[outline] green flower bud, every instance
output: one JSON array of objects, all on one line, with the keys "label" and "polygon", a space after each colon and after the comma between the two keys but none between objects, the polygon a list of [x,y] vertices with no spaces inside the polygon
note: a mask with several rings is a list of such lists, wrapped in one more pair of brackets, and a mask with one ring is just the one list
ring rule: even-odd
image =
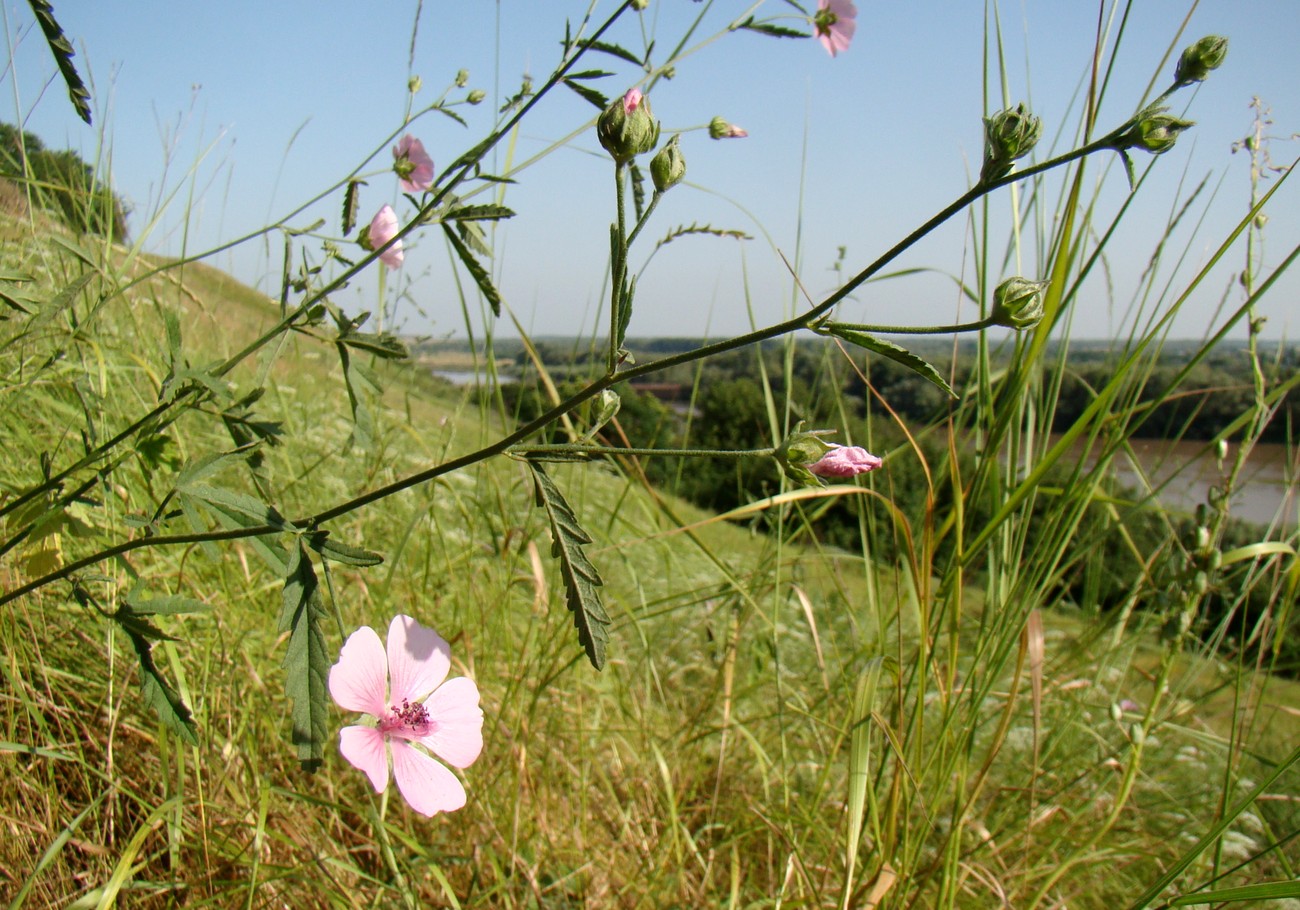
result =
[{"label": "green flower bud", "polygon": [[714,116],[709,125],[709,134],[711,139],[718,140],[732,138],[744,138],[748,136],[747,131],[740,127],[727,121],[720,116]]},{"label": "green flower bud", "polygon": [[422,78],[418,75],[412,75],[408,81],[408,90],[410,94],[415,95],[421,90],[422,84]]},{"label": "green flower bud", "polygon": [[469,73],[467,69],[460,69],[455,78],[455,87],[463,87],[467,84],[469,77]]},{"label": "green flower bud", "polygon": [[804,431],[802,420],[796,428],[783,442],[774,455],[786,476],[796,483],[808,486],[820,486],[824,483],[809,470],[809,466],[818,462],[833,447],[821,439],[821,436],[834,434],[833,430]]},{"label": "green flower bud", "polygon": [[648,100],[638,88],[632,88],[621,98],[615,100],[597,119],[597,133],[600,143],[611,155],[618,164],[626,163],[636,156],[653,150],[658,141],[660,129],[659,123],[653,118]]},{"label": "green flower bud", "polygon": [[631,7],[637,11],[643,11],[649,7],[649,0],[632,0]]},{"label": "green flower bud", "polygon": [[1228,38],[1212,35],[1201,38],[1183,51],[1176,67],[1175,80],[1178,86],[1203,81],[1210,72],[1218,68],[1226,57]]},{"label": "green flower bud", "polygon": [[656,192],[663,193],[681,181],[686,174],[686,164],[679,147],[679,136],[675,135],[653,158],[650,164],[650,172]]},{"label": "green flower bud", "polygon": [[470,91],[466,97],[467,102],[472,105],[476,105],[480,103],[485,99],[486,95],[485,91],[480,89],[475,89]]},{"label": "green flower bud", "polygon": [[1180,119],[1167,113],[1167,108],[1161,105],[1152,105],[1140,112],[1134,119],[1129,129],[1120,136],[1115,146],[1120,151],[1133,148],[1139,148],[1156,155],[1162,154],[1173,148],[1181,132],[1193,126],[1194,122]]},{"label": "green flower bud", "polygon": [[1014,108],[1003,110],[984,120],[985,128],[985,156],[981,174],[981,182],[986,183],[1001,178],[1010,172],[1013,162],[1029,153],[1035,146],[1041,134],[1042,126],[1041,120],[1029,112],[1022,102]]},{"label": "green flower bud", "polygon": [[1033,281],[1020,277],[1012,277],[1001,283],[995,291],[993,308],[989,318],[991,323],[1021,330],[1033,327],[1043,318],[1043,292],[1051,282],[1045,281]]}]

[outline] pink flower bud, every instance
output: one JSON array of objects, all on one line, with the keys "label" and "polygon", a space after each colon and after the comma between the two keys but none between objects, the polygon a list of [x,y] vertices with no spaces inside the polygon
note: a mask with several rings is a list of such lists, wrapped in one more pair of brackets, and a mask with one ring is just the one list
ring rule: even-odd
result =
[{"label": "pink flower bud", "polygon": [[818,461],[808,466],[808,470],[815,475],[832,478],[848,478],[877,469],[883,464],[882,459],[871,454],[861,447],[830,444],[830,448]]}]

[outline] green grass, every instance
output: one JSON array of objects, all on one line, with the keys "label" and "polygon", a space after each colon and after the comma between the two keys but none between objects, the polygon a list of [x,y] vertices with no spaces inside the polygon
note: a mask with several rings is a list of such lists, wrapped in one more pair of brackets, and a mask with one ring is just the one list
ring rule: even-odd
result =
[{"label": "green grass", "polygon": [[[185,473],[218,453],[226,459],[208,480],[298,520],[482,450],[515,428],[505,400],[452,390],[415,366],[350,351],[383,391],[374,401],[351,376],[371,421],[364,435],[341,376],[338,322],[290,310],[198,262],[168,261],[53,226],[40,211],[0,214],[0,268],[32,309],[0,324],[1,597],[52,573],[47,585],[0,605],[0,893],[9,907],[184,906],[243,907],[1088,907],[1147,906],[1201,890],[1294,881],[1300,864],[1299,683],[1271,672],[1296,624],[1296,532],[1232,562],[1226,509],[1206,509],[1194,534],[1167,515],[1151,516],[1112,494],[1104,475],[1143,421],[1170,319],[1205,276],[1137,289],[1116,349],[1118,365],[1060,441],[1049,432],[1070,358],[1069,310],[1106,254],[1107,224],[1079,163],[1063,177],[1034,172],[1014,212],[1051,283],[1044,322],[996,345],[983,332],[961,403],[927,426],[902,426],[879,399],[853,411],[829,362],[807,384],[806,398],[850,439],[890,441],[886,470],[848,484],[781,491],[720,518],[649,484],[633,455],[547,467],[588,535],[612,621],[606,667],[597,673],[579,645],[529,468],[515,457],[486,458],[322,521],[334,540],[382,553],[373,568],[318,561],[330,661],[348,632],[406,611],[441,632],[483,695],[484,753],[464,774],[469,805],[431,821],[384,797],[337,755],[332,736],[348,719],[333,710],[321,769],[299,767],[286,692],[288,633],[276,631],[285,577],[269,547],[295,537],[289,530],[214,542],[210,531],[243,521],[186,505]],[[153,618],[167,635],[151,651],[157,670],[194,714],[194,744],[157,716],[118,607],[137,587],[144,597],[185,596],[207,609]],[[777,363],[759,360],[765,443],[775,445],[795,426],[796,335],[772,330],[783,346]],[[1003,260],[1024,251],[981,225],[981,202],[972,196],[972,300],[987,313]],[[1135,557],[1121,608],[1102,615],[1065,583],[1104,571],[1108,545]],[[1246,250],[1245,299],[1188,358],[1188,372],[1232,326],[1249,323],[1276,272],[1258,275]],[[1233,438],[1250,442],[1293,379],[1269,385],[1261,374]],[[249,448],[224,423],[238,400],[280,429]],[[856,523],[851,547],[831,547],[822,531],[834,507]],[[1067,467],[1062,456],[1074,440],[1089,441],[1096,461]],[[115,545],[118,551],[68,578],[63,568]],[[1213,261],[1241,253],[1233,238],[1217,238]],[[146,534],[197,538],[129,549]],[[303,295],[324,305],[327,271]],[[1227,612],[1209,613],[1209,592],[1221,593]],[[1180,394],[1178,375],[1155,398]]]}]

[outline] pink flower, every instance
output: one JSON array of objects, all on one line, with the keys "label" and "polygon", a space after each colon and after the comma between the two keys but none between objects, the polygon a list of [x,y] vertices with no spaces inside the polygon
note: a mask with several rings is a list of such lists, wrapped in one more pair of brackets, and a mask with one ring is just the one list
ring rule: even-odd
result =
[{"label": "pink flower", "polygon": [[[363,247],[373,250],[382,247],[395,237],[400,228],[396,214],[390,205],[386,204],[377,213],[370,224],[366,238],[362,242]],[[404,258],[402,241],[399,239],[380,255],[380,260],[391,269],[396,269],[402,265]]]},{"label": "pink flower", "polygon": [[434,175],[434,164],[432,159],[427,153],[421,141],[407,133],[392,150],[394,161],[393,169],[399,177],[399,182],[403,190],[408,193],[414,193],[426,191],[431,187]]},{"label": "pink flower", "polygon": [[852,0],[819,0],[818,9],[813,19],[815,34],[832,57],[848,49],[855,31],[857,10]]},{"label": "pink flower", "polygon": [[830,449],[816,462],[808,466],[809,471],[818,476],[834,478],[848,478],[877,469],[883,464],[882,459],[857,446],[844,446],[831,443]]},{"label": "pink flower", "polygon": [[634,113],[641,104],[644,96],[639,88],[633,87],[627,91],[623,99],[624,112],[629,115]]},{"label": "pink flower", "polygon": [[450,667],[450,647],[442,637],[407,615],[397,615],[390,624],[386,651],[374,629],[362,626],[347,639],[328,679],[331,696],[343,709],[373,716],[378,724],[346,726],[340,732],[340,754],[368,776],[377,793],[386,790],[389,777],[389,755],[399,791],[414,810],[427,816],[461,808],[467,800],[463,785],[449,769],[412,744],[419,744],[455,768],[464,768],[475,762],[482,748],[482,716],[476,684],[466,676],[445,680]]}]

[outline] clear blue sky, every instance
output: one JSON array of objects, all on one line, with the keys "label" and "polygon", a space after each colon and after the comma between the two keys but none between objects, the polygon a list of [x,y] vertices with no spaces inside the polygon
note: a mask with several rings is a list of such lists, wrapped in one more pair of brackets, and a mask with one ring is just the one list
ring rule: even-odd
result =
[{"label": "clear blue sky", "polygon": [[[403,122],[410,73],[424,79],[416,110],[432,101],[463,67],[489,100],[463,109],[469,130],[435,112],[410,125],[442,168],[490,129],[495,110],[526,72],[540,85],[558,60],[565,19],[579,23],[589,4],[566,0],[424,1],[409,67],[418,3],[311,0],[113,3],[61,0],[54,11],[77,48],[76,63],[93,81],[96,127],[77,121],[25,2],[5,6],[12,65],[4,74],[7,122],[20,120],[50,146],[110,154],[113,182],[135,207],[130,226],[156,252],[200,251],[273,222],[353,169]],[[815,296],[834,289],[837,247],[847,246],[846,270],[860,268],[967,187],[981,155],[984,2],[973,0],[860,1],[857,35],[849,51],[832,60],[818,43],[734,32],[699,49],[650,95],[666,132],[700,126],[719,114],[749,130],[749,139],[713,143],[698,129],[682,137],[691,183],[668,194],[633,257],[638,264],[671,227],[694,223],[747,231],[754,241],[682,238],[657,253],[642,280],[630,335],[716,335],[744,330],[752,316],[760,325],[782,317],[795,305],[783,253]],[[1189,250],[1180,274],[1191,275],[1245,209],[1249,191],[1247,158],[1229,147],[1251,129],[1253,95],[1271,107],[1277,136],[1300,133],[1300,6],[1296,0],[1203,0],[1192,14],[1181,45],[1210,32],[1232,39],[1227,64],[1196,91],[1175,96],[1199,125],[1162,159],[1133,219],[1110,250],[1111,301],[1099,279],[1080,302],[1074,332],[1091,337],[1110,335],[1124,313],[1160,228],[1189,189],[1207,177],[1210,183],[1173,244]],[[504,201],[520,214],[497,234],[496,275],[511,307],[530,330],[541,334],[591,332],[603,295],[612,201],[612,167],[589,130],[517,176]],[[1028,99],[1045,123],[1044,146],[1077,121],[1077,94],[1093,42],[1099,5],[1081,0],[1011,0],[1001,5],[1012,101]],[[1106,128],[1128,116],[1191,6],[1190,0],[1136,0],[1119,67],[1099,122]],[[389,283],[407,291],[399,313],[408,331],[464,333],[446,250],[437,230],[427,232]],[[947,279],[933,277],[871,285],[843,306],[843,318],[884,323],[942,322],[972,316]],[[659,60],[700,10],[709,9],[696,38],[709,37],[750,7],[745,2],[653,0],[644,16],[629,14],[611,38],[637,51],[653,36]],[[523,126],[513,160],[521,161],[582,127],[596,110],[568,90],[559,90]],[[214,256],[211,262],[273,293],[282,240],[278,236]],[[921,244],[898,263],[971,276],[960,222]],[[1175,334],[1200,336],[1223,297],[1236,304],[1231,278],[1245,253],[1238,253],[1198,293]],[[1265,256],[1274,263],[1300,241],[1300,185],[1287,185],[1272,209]],[[1293,277],[1264,305],[1271,337],[1300,331],[1300,277]],[[408,216],[384,151],[372,161],[361,207],[366,218],[386,201]],[[643,75],[611,57],[597,55],[586,65],[616,72],[595,84],[608,95],[620,93]],[[1110,173],[1102,221],[1123,202],[1124,182],[1114,161],[1096,160],[1088,174]],[[374,309],[378,280],[367,273],[338,299],[351,310]],[[327,218],[326,234],[338,231],[338,195],[291,223]],[[1280,163],[1300,155],[1300,142],[1277,141],[1273,153]],[[768,0],[759,17],[795,12],[787,3]],[[606,0],[593,4],[597,20],[617,6]],[[1002,193],[991,210],[1004,216],[1009,197]],[[1021,271],[1034,278],[1036,263],[1028,253]],[[1171,80],[1172,60],[1161,73],[1157,91]]]}]

